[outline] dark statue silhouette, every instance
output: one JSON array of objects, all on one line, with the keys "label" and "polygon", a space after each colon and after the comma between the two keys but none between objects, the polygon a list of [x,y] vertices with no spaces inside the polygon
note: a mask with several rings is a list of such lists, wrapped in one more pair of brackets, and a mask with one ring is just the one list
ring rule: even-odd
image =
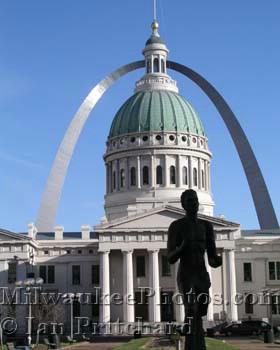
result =
[{"label": "dark statue silhouette", "polygon": [[186,212],[186,217],[175,221],[170,225],[168,233],[168,259],[170,264],[173,264],[180,259],[177,278],[178,287],[180,292],[183,296],[185,311],[185,322],[189,323],[190,317],[192,320],[190,334],[186,334],[185,350],[206,350],[205,344],[202,322],[202,317],[207,315],[207,311],[209,302],[209,289],[211,285],[210,279],[206,267],[204,258],[205,252],[207,252],[209,265],[214,268],[216,268],[222,265],[222,257],[217,255],[214,232],[212,224],[207,221],[199,219],[197,216],[199,205],[197,194],[194,190],[187,190],[181,194],[181,202],[182,206]]}]

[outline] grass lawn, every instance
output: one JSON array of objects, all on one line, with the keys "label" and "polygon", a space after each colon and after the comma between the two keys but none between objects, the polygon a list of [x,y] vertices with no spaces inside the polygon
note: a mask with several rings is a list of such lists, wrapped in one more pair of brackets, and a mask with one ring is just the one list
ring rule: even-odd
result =
[{"label": "grass lawn", "polygon": [[[37,344],[39,345],[34,345],[32,348],[32,350],[47,350],[47,345],[43,344]],[[61,347],[63,348],[64,347],[69,346],[71,345],[67,342],[68,343],[61,343]],[[3,350],[7,350],[8,349],[6,345],[4,345],[3,348]]]},{"label": "grass lawn", "polygon": [[238,350],[238,348],[234,346],[227,344],[220,340],[218,340],[211,338],[206,338],[207,350]]},{"label": "grass lawn", "polygon": [[[113,349],[116,350],[137,350],[142,348],[146,343],[150,342],[153,338],[151,337],[143,338],[141,338],[132,340],[130,341],[126,344],[119,346]],[[149,349],[151,349],[150,347]]]},{"label": "grass lawn", "polygon": [[[149,337],[151,338],[142,338],[133,340],[124,345],[119,346],[114,349],[116,350],[136,350],[145,349],[144,345],[152,340],[153,338]],[[207,350],[238,350],[238,348],[231,345],[227,344],[222,341],[210,338],[206,338]],[[148,348],[146,349],[153,350],[171,350],[170,347],[163,347],[159,348]],[[174,349],[175,350],[175,345],[172,350]]]}]

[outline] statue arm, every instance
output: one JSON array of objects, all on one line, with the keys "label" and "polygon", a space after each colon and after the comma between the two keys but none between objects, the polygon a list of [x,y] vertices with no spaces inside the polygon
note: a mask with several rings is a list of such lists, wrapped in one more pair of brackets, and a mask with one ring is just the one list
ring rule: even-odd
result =
[{"label": "statue arm", "polygon": [[215,239],[215,236],[212,223],[206,222],[206,231],[207,249],[208,261],[210,266],[214,268],[216,268],[222,265],[222,257],[218,255],[217,254]]},{"label": "statue arm", "polygon": [[170,264],[174,264],[180,257],[182,253],[183,248],[183,244],[181,244],[178,248],[177,243],[177,231],[176,231],[174,223],[172,223],[169,228],[168,231],[167,253],[167,257]]}]

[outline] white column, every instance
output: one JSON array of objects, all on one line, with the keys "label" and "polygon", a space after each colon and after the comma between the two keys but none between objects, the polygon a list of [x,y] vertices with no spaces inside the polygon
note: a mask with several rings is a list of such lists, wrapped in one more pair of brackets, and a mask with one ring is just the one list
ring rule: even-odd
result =
[{"label": "white column", "polygon": [[137,188],[140,189],[141,187],[141,167],[140,156],[137,156]]},{"label": "white column", "polygon": [[202,187],[201,171],[201,160],[202,159],[198,158],[198,188],[201,189]]},{"label": "white column", "polygon": [[101,294],[102,298],[100,299],[104,302],[100,305],[100,322],[105,323],[110,322],[110,278],[109,257],[109,251],[104,251],[100,252],[100,282]]},{"label": "white column", "polygon": [[124,250],[122,251],[123,255],[123,294],[125,298],[123,305],[123,320],[130,323],[135,321],[135,316],[133,300],[134,298],[133,275],[133,250]]},{"label": "white column", "polygon": [[176,322],[183,323],[185,318],[185,311],[183,302],[183,298],[181,297],[182,296],[178,297],[180,293],[178,286],[177,279],[178,270],[179,266],[179,262],[178,260],[175,264],[175,283],[176,289],[175,287],[175,292],[178,296],[174,299],[176,300],[175,311]]},{"label": "white column", "polygon": [[109,164],[106,164],[106,194],[110,193],[109,192]]},{"label": "white column", "polygon": [[151,155],[150,170],[151,168],[151,186],[153,189],[156,185],[155,174],[155,160],[153,155]]},{"label": "white column", "polygon": [[222,255],[222,262],[223,260],[222,269],[222,288],[223,306],[223,311],[225,315],[226,321],[228,318],[228,305],[226,302],[227,299],[229,294],[228,291],[228,282],[227,267],[228,261],[227,257],[226,252],[227,251],[223,250]]},{"label": "white column", "polygon": [[178,181],[176,181],[178,187],[181,188],[182,186],[182,166],[181,157],[179,154],[177,157],[177,175]]},{"label": "white column", "polygon": [[234,250],[230,250],[228,254],[228,259],[230,286],[230,290],[231,298],[230,302],[231,310],[231,317],[232,321],[237,321],[238,319],[238,311],[237,306],[235,302],[236,290],[236,278],[235,259],[235,252]]},{"label": "white column", "polygon": [[169,184],[168,178],[169,174],[169,170],[168,163],[167,155],[165,155],[164,158],[165,162],[164,160],[164,185],[166,188]]},{"label": "white column", "polygon": [[192,171],[193,173],[192,164],[192,158],[193,157],[189,156],[189,167],[188,165],[189,173],[189,188],[191,189],[193,186],[193,176],[191,175],[193,175]]},{"label": "white column", "polygon": [[205,190],[208,191],[208,173],[207,162],[208,161],[204,160],[204,164],[205,180]]},{"label": "white column", "polygon": [[116,162],[116,191],[119,191],[120,189],[120,174],[119,159],[117,159]]},{"label": "white column", "polygon": [[149,297],[149,320],[152,322],[161,322],[160,297],[159,275],[159,265],[158,256],[159,250],[154,249],[152,250],[148,250],[149,252],[149,287],[151,288],[154,295],[151,297]]},{"label": "white column", "polygon": [[[208,305],[207,319],[208,321],[212,321],[214,320],[214,316],[213,299],[213,294],[212,283],[209,289],[209,295],[210,301]],[[208,262],[208,257],[206,253],[205,260],[206,268],[210,278],[210,281],[212,281],[212,271],[210,266]]]},{"label": "white column", "polygon": [[208,191],[211,192],[211,175],[210,168],[210,164],[211,163],[207,162],[208,176]]},{"label": "white column", "polygon": [[130,178],[129,165],[129,159],[127,158],[125,158],[125,170],[124,168],[125,174],[125,189],[128,190],[130,186],[130,182],[129,184],[130,181],[129,176]]},{"label": "white column", "polygon": [[[16,318],[18,326],[17,334],[26,336],[28,330],[27,327],[28,318],[27,308],[26,304],[23,303],[19,303],[16,307]],[[17,277],[17,281],[24,281],[26,278],[26,266],[24,262],[23,261],[19,261],[17,265],[17,271],[16,273]],[[25,287],[23,284],[23,289],[18,293],[24,293],[25,291]]]}]

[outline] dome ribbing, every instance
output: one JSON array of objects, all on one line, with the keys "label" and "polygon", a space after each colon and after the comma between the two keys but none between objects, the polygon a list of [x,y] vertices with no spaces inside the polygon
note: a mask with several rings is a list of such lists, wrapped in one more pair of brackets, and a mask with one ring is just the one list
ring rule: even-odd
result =
[{"label": "dome ribbing", "polygon": [[108,137],[111,138],[125,134],[143,132],[183,132],[196,134],[201,136],[205,136],[205,132],[203,126],[197,113],[185,98],[174,92],[161,90],[156,90],[152,91],[147,91],[139,92],[130,97],[121,107],[114,118],[111,127],[110,132]]}]

